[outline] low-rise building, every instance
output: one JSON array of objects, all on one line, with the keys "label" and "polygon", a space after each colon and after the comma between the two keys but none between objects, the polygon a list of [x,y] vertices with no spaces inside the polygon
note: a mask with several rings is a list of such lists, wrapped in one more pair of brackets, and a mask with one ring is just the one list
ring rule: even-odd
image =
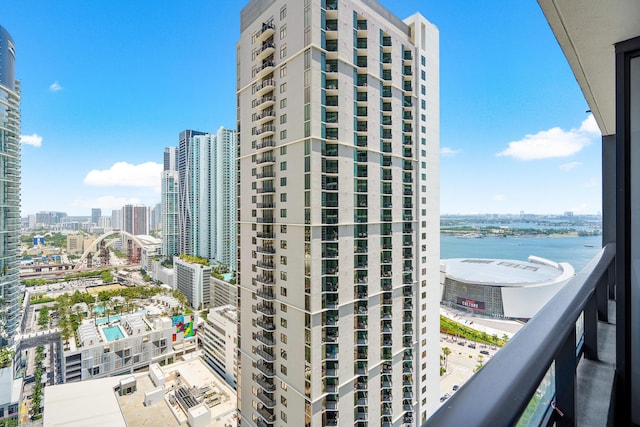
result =
[{"label": "low-rise building", "polygon": [[15,379],[14,364],[0,369],[0,425],[13,425],[9,420],[16,420],[16,426],[19,414],[18,411],[20,397],[23,381],[22,379]]},{"label": "low-rise building", "polygon": [[219,307],[227,305],[231,305],[236,306],[237,302],[237,286],[226,281],[218,279],[212,276],[211,278],[212,286],[212,301],[211,303],[212,307]]},{"label": "low-rise building", "polygon": [[69,254],[82,255],[86,249],[90,247],[93,242],[96,241],[94,237],[81,234],[68,234],[67,237],[67,251]]},{"label": "low-rise building", "polygon": [[173,268],[167,267],[163,265],[162,261],[158,258],[151,259],[151,268],[148,272],[152,279],[160,282],[167,285],[173,289],[175,289],[174,271]]},{"label": "low-rise building", "polygon": [[237,388],[238,367],[237,350],[237,314],[236,307],[231,305],[228,305],[220,307],[212,308],[209,312],[206,320],[203,325],[203,330],[200,338],[204,352],[205,361],[235,389]]},{"label": "low-rise building", "polygon": [[147,372],[130,375],[91,380],[78,383],[58,385],[47,387],[44,399],[46,409],[43,420],[43,426],[78,425],[101,425],[113,427],[138,426],[178,426],[201,427],[210,426],[229,427],[237,425],[236,416],[236,394],[211,368],[198,357],[193,357],[164,366],[152,364]]},{"label": "low-rise building", "polygon": [[[173,361],[178,346],[178,353],[184,353],[186,349],[195,349],[195,334],[193,330],[194,316],[159,316],[151,320],[142,312],[125,315],[115,315],[93,319],[85,319],[76,331],[75,338],[70,339],[64,351],[62,371],[65,383],[132,373],[147,368],[152,363],[168,364]],[[193,341],[192,346],[186,346],[184,341]]]},{"label": "low-rise building", "polygon": [[190,305],[196,309],[208,308],[210,304],[210,299],[211,267],[200,263],[193,262],[177,257],[173,257],[174,271],[174,278],[175,284],[174,289],[180,290],[186,297]]}]

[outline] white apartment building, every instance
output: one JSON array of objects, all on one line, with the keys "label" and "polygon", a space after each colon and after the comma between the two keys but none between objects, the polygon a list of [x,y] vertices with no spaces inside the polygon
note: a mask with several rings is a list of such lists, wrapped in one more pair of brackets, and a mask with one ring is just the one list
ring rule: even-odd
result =
[{"label": "white apartment building", "polygon": [[402,21],[374,0],[253,0],[241,11],[241,35],[237,45],[238,182],[239,248],[238,286],[240,361],[238,404],[243,426],[319,426],[356,425],[411,426],[421,423],[436,408],[439,391],[439,67],[438,30],[418,13]]},{"label": "white apartment building", "polygon": [[167,256],[179,255],[180,251],[179,245],[180,241],[179,232],[178,209],[178,172],[173,170],[161,171],[161,205],[162,255]]},{"label": "white apartment building", "polygon": [[210,306],[210,283],[211,275],[211,266],[190,262],[179,257],[173,257],[174,275],[174,284],[173,288],[181,291],[186,297],[190,305],[196,309],[202,309]]},{"label": "white apartment building", "polygon": [[204,359],[229,385],[236,389],[237,385],[238,371],[237,342],[237,314],[236,307],[231,305],[227,305],[210,309],[204,325],[203,332],[200,336],[204,353]]},{"label": "white apartment building", "polygon": [[230,283],[224,280],[218,279],[212,276],[211,280],[212,288],[212,307],[219,307],[227,305],[231,305],[236,306],[237,302],[237,290],[236,285]]},{"label": "white apartment building", "polygon": [[214,154],[215,163],[213,167],[215,171],[215,181],[213,185],[213,194],[215,198],[212,204],[216,207],[215,226],[215,245],[214,254],[216,260],[228,266],[231,270],[236,271],[237,267],[237,216],[236,173],[236,154],[237,148],[236,131],[220,127],[215,135]]},{"label": "white apartment building", "polygon": [[177,155],[177,177],[163,172],[163,180],[170,189],[170,180],[178,186],[178,231],[180,253],[199,256],[212,260],[216,260],[235,270],[236,266],[237,239],[236,226],[236,131],[222,127],[214,134],[186,130],[180,133],[180,140]]},{"label": "white apartment building", "polygon": [[75,332],[75,337],[70,340],[70,347],[64,350],[62,372],[65,383],[132,373],[140,369],[147,368],[151,362],[163,363],[172,363],[174,356],[172,339],[177,330],[172,324],[171,319],[167,317],[151,320],[141,314],[131,314],[129,315],[104,317],[99,319],[85,319]]}]

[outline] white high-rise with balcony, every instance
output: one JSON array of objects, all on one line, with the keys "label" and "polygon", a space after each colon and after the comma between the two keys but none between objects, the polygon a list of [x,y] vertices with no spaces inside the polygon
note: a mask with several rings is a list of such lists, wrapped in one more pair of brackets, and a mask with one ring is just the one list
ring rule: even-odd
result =
[{"label": "white high-rise with balcony", "polygon": [[235,161],[236,155],[236,131],[221,127],[215,134],[205,133],[187,130],[180,133],[180,144],[178,149],[179,211],[179,233],[181,253],[198,256],[221,262],[235,270],[236,262],[236,187],[235,183],[236,169]]},{"label": "white high-rise with balcony", "polygon": [[0,171],[0,193],[2,202],[0,204],[0,345],[13,338],[18,331],[20,319],[20,279],[19,274],[20,238],[20,169],[21,157],[20,128],[21,124],[20,107],[20,99],[21,89],[20,82],[15,79],[15,65],[16,55],[14,42],[10,34],[0,25],[0,159],[2,159]]},{"label": "white high-rise with balcony", "polygon": [[436,408],[439,391],[439,65],[438,30],[419,14],[400,20],[374,0],[252,0],[241,12],[241,35],[237,45],[238,195],[239,272],[238,283],[240,366],[238,401],[243,425],[257,426],[418,425]]},{"label": "white high-rise with balcony", "polygon": [[180,254],[179,246],[180,241],[179,234],[179,208],[178,204],[179,180],[176,159],[177,147],[166,147],[164,153],[163,170],[161,173],[161,218],[162,240],[162,255],[168,257]]}]

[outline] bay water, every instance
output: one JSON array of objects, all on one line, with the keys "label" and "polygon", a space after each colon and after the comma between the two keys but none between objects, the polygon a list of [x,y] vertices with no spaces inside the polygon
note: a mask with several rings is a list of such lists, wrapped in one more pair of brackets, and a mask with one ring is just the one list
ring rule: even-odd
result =
[{"label": "bay water", "polygon": [[485,258],[508,259],[526,261],[529,256],[533,255],[548,259],[555,262],[569,262],[577,272],[586,266],[601,248],[601,236],[571,236],[549,237],[511,237],[505,238],[493,237],[471,238],[462,238],[441,234],[440,238],[441,248],[441,259],[454,258]]}]

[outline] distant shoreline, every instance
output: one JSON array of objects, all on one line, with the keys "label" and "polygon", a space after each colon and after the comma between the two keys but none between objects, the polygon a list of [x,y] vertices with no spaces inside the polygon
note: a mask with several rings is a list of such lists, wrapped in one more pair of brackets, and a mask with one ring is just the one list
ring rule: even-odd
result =
[{"label": "distant shoreline", "polygon": [[590,231],[578,231],[574,229],[530,229],[497,227],[453,227],[449,228],[440,228],[440,235],[448,235],[463,239],[494,238],[498,239],[515,238],[546,238],[569,237],[579,237],[596,236],[601,235],[601,231],[597,229]]}]

